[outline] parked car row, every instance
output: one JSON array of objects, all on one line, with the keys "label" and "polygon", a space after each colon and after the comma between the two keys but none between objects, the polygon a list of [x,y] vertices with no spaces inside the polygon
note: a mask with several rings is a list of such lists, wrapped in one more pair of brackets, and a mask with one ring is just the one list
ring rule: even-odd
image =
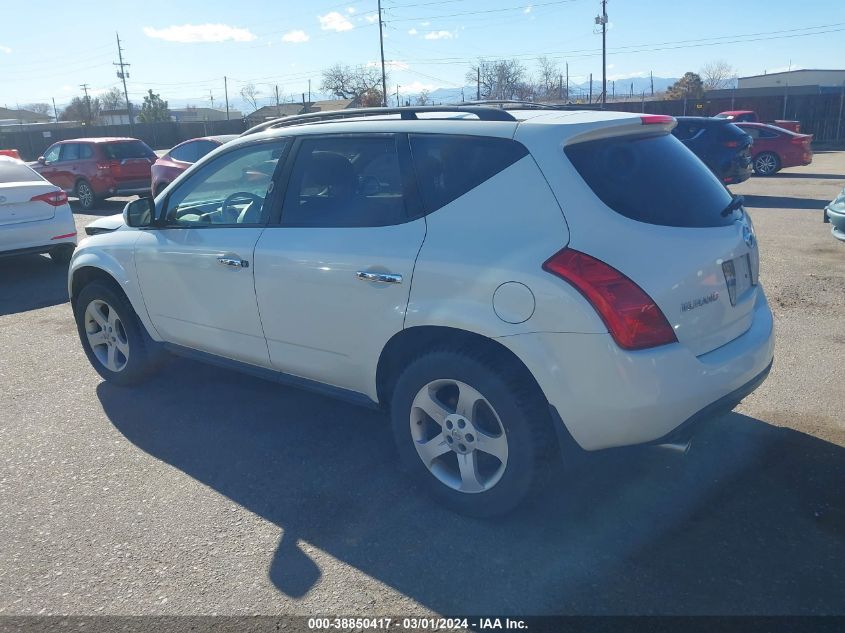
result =
[{"label": "parked car row", "polygon": [[115,196],[144,195],[152,192],[157,194],[179,174],[207,153],[236,136],[231,135],[192,139],[179,144],[160,159],[146,143],[138,139],[121,137],[69,139],[54,143],[35,162],[29,163],[30,167],[67,194],[77,197],[82,208],[88,210],[94,208],[98,201]]}]

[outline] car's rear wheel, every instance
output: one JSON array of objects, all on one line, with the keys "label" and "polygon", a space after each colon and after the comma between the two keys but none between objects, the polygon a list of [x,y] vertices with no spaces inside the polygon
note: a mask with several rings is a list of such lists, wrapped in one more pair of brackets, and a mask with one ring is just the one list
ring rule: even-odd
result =
[{"label": "car's rear wheel", "polygon": [[58,265],[66,265],[69,263],[75,249],[75,244],[63,244],[54,248],[49,252],[52,262]]},{"label": "car's rear wheel", "polygon": [[777,155],[771,152],[762,152],[755,157],[754,160],[753,167],[756,174],[762,176],[767,176],[775,174],[781,167],[780,159]]},{"label": "car's rear wheel", "polygon": [[135,384],[148,378],[158,366],[163,352],[159,351],[144,330],[128,300],[118,291],[106,283],[95,281],[84,287],[75,301],[74,310],[79,335],[84,351],[95,370],[106,380],[121,385]]},{"label": "car's rear wheel", "polygon": [[81,180],[76,184],[75,194],[79,201],[80,206],[85,210],[89,210],[93,209],[96,203],[96,196],[91,186],[87,181]]},{"label": "car's rear wheel", "polygon": [[531,492],[544,457],[551,445],[548,409],[542,405],[542,397],[519,372],[487,356],[470,352],[439,350],[419,357],[408,365],[397,382],[391,402],[391,416],[396,442],[406,470],[437,499],[455,511],[472,516],[492,516],[507,512],[515,507]]}]

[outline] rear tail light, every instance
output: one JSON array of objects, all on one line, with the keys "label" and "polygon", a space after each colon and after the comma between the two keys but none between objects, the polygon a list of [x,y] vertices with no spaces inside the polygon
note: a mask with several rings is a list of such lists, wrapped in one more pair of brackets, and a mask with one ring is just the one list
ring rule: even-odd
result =
[{"label": "rear tail light", "polygon": [[812,140],[812,136],[796,136],[791,139],[791,143],[798,145],[809,145]]},{"label": "rear tail light", "polygon": [[724,141],[723,144],[726,147],[731,148],[735,148],[739,146],[739,142],[735,140],[730,140],[728,141]]},{"label": "rear tail light", "polygon": [[97,168],[102,171],[108,171],[113,176],[120,176],[121,165],[120,161],[116,160],[112,160],[107,162],[97,162]]},{"label": "rear tail light", "polygon": [[45,202],[51,206],[58,207],[68,202],[68,196],[64,191],[58,190],[60,191],[53,191],[35,196],[30,199],[31,203],[36,201]]},{"label": "rear tail light", "polygon": [[616,343],[624,349],[637,350],[659,346],[677,341],[674,331],[658,306],[636,283],[614,268],[595,258],[570,248],[564,248],[543,263],[543,269],[565,280],[577,289],[592,305],[604,322]]},{"label": "rear tail light", "polygon": [[643,125],[664,124],[672,124],[675,120],[672,116],[666,115],[662,115],[652,114],[650,115],[644,115],[640,117]]}]

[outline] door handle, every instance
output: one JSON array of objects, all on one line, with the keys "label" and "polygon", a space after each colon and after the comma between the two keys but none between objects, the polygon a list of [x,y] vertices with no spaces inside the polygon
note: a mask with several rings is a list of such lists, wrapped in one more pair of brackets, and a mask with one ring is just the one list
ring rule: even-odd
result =
[{"label": "door handle", "polygon": [[359,271],[355,274],[358,280],[382,283],[392,283],[397,284],[402,282],[402,274],[384,273],[363,271]]},{"label": "door handle", "polygon": [[249,268],[249,262],[235,257],[217,256],[217,262],[222,265],[239,268]]}]

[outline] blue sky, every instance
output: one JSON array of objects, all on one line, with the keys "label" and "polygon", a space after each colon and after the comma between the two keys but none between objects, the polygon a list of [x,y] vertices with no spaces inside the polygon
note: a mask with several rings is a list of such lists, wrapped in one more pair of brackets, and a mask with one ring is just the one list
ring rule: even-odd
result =
[{"label": "blue sky", "polygon": [[[112,62],[117,60],[115,31],[119,31],[130,68],[129,93],[138,103],[149,87],[174,104],[208,105],[213,94],[215,106],[223,103],[223,76],[229,76],[229,97],[234,106],[242,106],[238,93],[244,83],[254,83],[261,92],[261,103],[271,103],[276,83],[285,101],[307,90],[309,77],[316,93],[322,69],[337,62],[356,64],[376,63],[379,57],[376,0],[299,2],[252,0],[248,3],[188,0],[103,3],[81,0],[72,3],[42,0],[25,11],[5,12],[0,33],[0,105],[13,106],[55,98],[59,108],[80,92],[79,84],[88,83],[95,94],[118,84]],[[724,58],[742,75],[792,68],[845,68],[845,4],[840,0],[787,1],[783,0],[710,0],[696,3],[662,0],[609,0],[608,76],[615,79],[653,74],[667,78],[698,70],[707,62]],[[573,82],[584,81],[590,72],[601,78],[600,36],[594,33],[598,0],[385,0],[385,57],[391,64],[389,93],[400,83],[402,93],[461,86],[472,59],[518,56],[531,71],[538,55],[548,55],[568,64]]]}]

